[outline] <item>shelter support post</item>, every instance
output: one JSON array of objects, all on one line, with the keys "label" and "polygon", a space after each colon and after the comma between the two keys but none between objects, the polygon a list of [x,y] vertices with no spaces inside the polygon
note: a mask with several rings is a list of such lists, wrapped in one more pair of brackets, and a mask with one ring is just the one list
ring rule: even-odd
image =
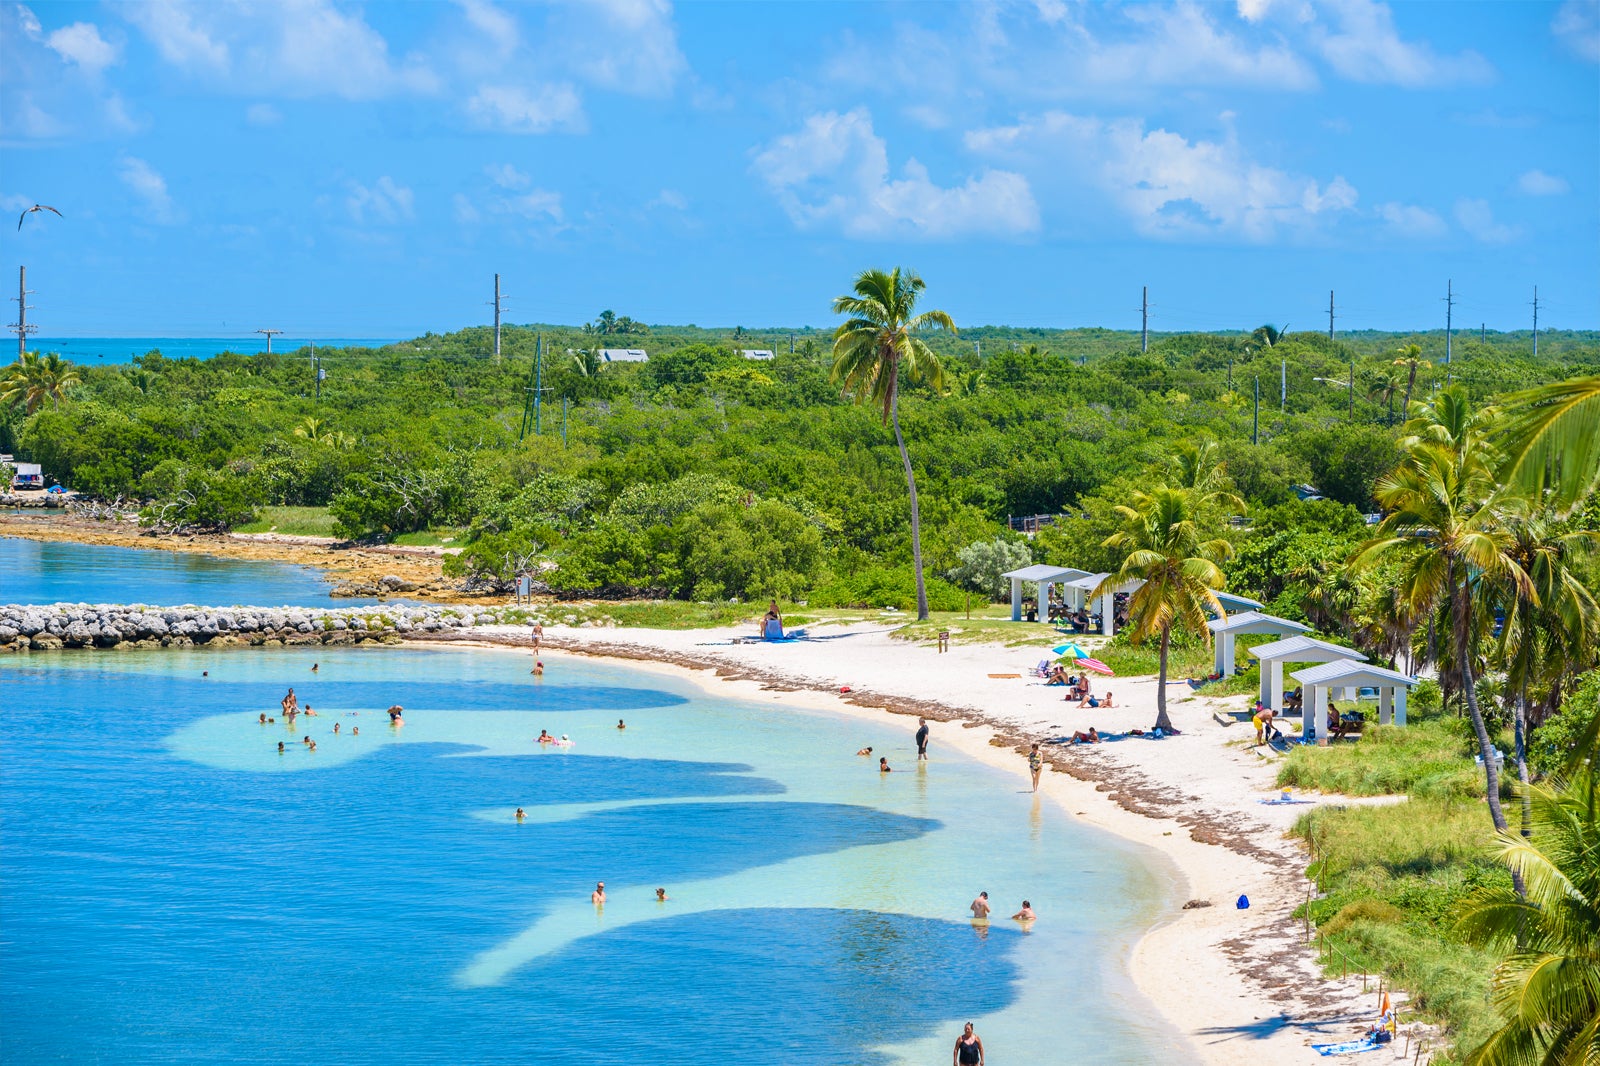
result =
[{"label": "shelter support post", "polygon": [[1234,635],[1230,633],[1223,633],[1218,635],[1215,644],[1215,671],[1219,676],[1224,678],[1232,676],[1234,672],[1234,656],[1235,650]]},{"label": "shelter support post", "polygon": [[1283,662],[1280,658],[1262,661],[1261,692],[1261,699],[1264,705],[1280,713],[1284,710],[1283,701],[1284,686],[1283,675]]},{"label": "shelter support post", "polygon": [[1382,687],[1379,691],[1379,724],[1390,725],[1394,717],[1395,691],[1393,687]]},{"label": "shelter support post", "polygon": [[1012,610],[1011,621],[1020,622],[1022,618],[1022,582],[1020,578],[1011,578],[1011,606]]},{"label": "shelter support post", "polygon": [[1302,695],[1308,698],[1303,700],[1302,723],[1302,737],[1308,743],[1313,741],[1325,746],[1327,741],[1321,726],[1327,715],[1328,688],[1320,685],[1307,688]]},{"label": "shelter support post", "polygon": [[1394,724],[1401,727],[1406,726],[1406,709],[1408,692],[1406,688],[1400,687],[1393,690],[1394,704]]},{"label": "shelter support post", "polygon": [[1107,592],[1101,598],[1102,633],[1107,637],[1115,636],[1115,601],[1113,592]]}]

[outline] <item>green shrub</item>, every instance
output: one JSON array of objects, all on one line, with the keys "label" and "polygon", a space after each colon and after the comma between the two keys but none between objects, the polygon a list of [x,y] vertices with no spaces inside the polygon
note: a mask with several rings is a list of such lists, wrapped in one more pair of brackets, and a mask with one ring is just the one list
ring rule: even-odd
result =
[{"label": "green shrub", "polygon": [[1384,924],[1392,924],[1406,921],[1406,913],[1395,906],[1380,900],[1362,899],[1344,906],[1328,921],[1319,925],[1319,931],[1330,936],[1342,932],[1355,922],[1362,921]]},{"label": "green shrub", "polygon": [[[909,566],[891,569],[878,567],[863,570],[847,577],[839,577],[812,592],[807,600],[809,606],[859,608],[894,607],[903,610],[915,610],[916,604],[914,576]],[[963,608],[965,597],[960,589],[936,577],[927,577],[926,582],[930,611],[957,611]]]}]

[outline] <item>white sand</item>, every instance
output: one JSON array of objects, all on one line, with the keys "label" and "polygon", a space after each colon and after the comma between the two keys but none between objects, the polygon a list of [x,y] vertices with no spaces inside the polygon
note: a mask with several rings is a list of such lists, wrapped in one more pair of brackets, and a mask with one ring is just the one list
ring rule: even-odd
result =
[{"label": "white sand", "polygon": [[[1377,979],[1323,979],[1292,911],[1307,899],[1306,851],[1283,834],[1310,805],[1267,806],[1259,801],[1275,796],[1273,758],[1256,752],[1249,722],[1223,726],[1211,716],[1219,706],[1246,707],[1250,698],[1200,699],[1181,681],[1168,686],[1169,715],[1183,735],[1158,741],[1133,737],[1099,745],[1045,745],[1052,764],[1085,775],[1047,771],[1040,789],[1074,817],[1160,851],[1176,864],[1186,882],[1186,899],[1211,901],[1212,906],[1178,911],[1135,945],[1128,969],[1138,988],[1191,1044],[1174,1060],[1244,1066],[1327,1062],[1308,1045],[1356,1038],[1376,1017]],[[1095,678],[1095,693],[1114,692],[1117,709],[1080,709],[1063,701],[1061,691],[1026,675],[1048,650],[983,644],[955,645],[946,653],[890,637],[891,626],[813,627],[811,641],[777,644],[731,642],[750,629],[678,631],[545,627],[546,650],[643,657],[633,665],[686,673],[719,694],[808,705],[859,715],[927,711],[911,701],[939,704],[954,721],[932,723],[932,746],[947,746],[1025,776],[1027,763],[1013,742],[1064,736],[1093,725],[1105,733],[1153,726],[1157,688],[1155,678]],[[529,639],[524,627],[481,627],[473,635],[511,643]],[[873,706],[862,706],[837,691],[847,685],[858,701],[865,689]],[[1311,802],[1363,803],[1343,797],[1307,795]],[[990,679],[989,673],[1022,673],[1021,679]],[[1234,906],[1241,893],[1252,901],[1247,911]]]}]

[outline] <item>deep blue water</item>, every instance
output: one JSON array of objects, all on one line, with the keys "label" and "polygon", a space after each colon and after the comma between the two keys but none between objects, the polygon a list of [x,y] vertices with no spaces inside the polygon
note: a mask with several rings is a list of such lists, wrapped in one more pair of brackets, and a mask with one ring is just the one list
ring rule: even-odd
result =
[{"label": "deep blue water", "polygon": [[0,604],[36,604],[66,602],[172,605],[349,606],[379,602],[371,599],[332,598],[329,594],[330,586],[316,569],[283,563],[230,560],[182,552],[0,537]]},{"label": "deep blue water", "polygon": [[[207,358],[224,351],[246,354],[263,353],[266,349],[265,338],[257,335],[229,338],[118,337],[114,338],[35,338],[29,346],[40,352],[55,352],[71,362],[87,364],[128,363],[152,350],[159,350],[168,359]],[[353,338],[317,338],[313,340],[283,336],[273,337],[273,351],[279,353],[291,353],[314,342],[318,348],[381,347],[395,342],[391,339]]]},{"label": "deep blue water", "polygon": [[[63,651],[0,657],[0,1058],[7,1063],[277,1063],[810,1064],[945,1063],[962,1021],[975,1020],[993,1063],[1168,1063],[1182,1057],[1121,971],[1128,944],[1170,905],[1171,881],[1140,852],[1082,827],[1026,791],[1021,778],[949,753],[936,726],[932,761],[916,769],[909,727],[708,696],[686,681],[606,663],[547,654],[545,677],[531,678],[526,654],[502,649],[325,648]],[[242,564],[210,560],[168,574],[162,601],[202,600]],[[986,888],[1004,915],[1026,895],[1043,916],[1034,929],[970,923],[965,904]],[[318,715],[262,725],[289,685]],[[853,751],[869,743],[901,771],[883,776]],[[575,742],[558,750],[533,741],[541,728]],[[602,878],[612,898],[597,912],[587,893]],[[390,728],[381,709],[404,704],[406,726]]]}]

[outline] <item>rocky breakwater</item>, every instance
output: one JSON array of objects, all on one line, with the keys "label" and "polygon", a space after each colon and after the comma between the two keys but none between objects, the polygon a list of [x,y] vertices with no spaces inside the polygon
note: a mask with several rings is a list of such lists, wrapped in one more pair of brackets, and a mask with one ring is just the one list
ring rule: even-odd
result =
[{"label": "rocky breakwater", "polygon": [[344,644],[419,636],[455,636],[478,626],[500,623],[502,615],[496,610],[430,605],[385,605],[332,609],[285,607],[153,607],[138,605],[60,604],[40,606],[24,605],[0,606],[0,650],[20,651],[49,649],[226,645]]}]

